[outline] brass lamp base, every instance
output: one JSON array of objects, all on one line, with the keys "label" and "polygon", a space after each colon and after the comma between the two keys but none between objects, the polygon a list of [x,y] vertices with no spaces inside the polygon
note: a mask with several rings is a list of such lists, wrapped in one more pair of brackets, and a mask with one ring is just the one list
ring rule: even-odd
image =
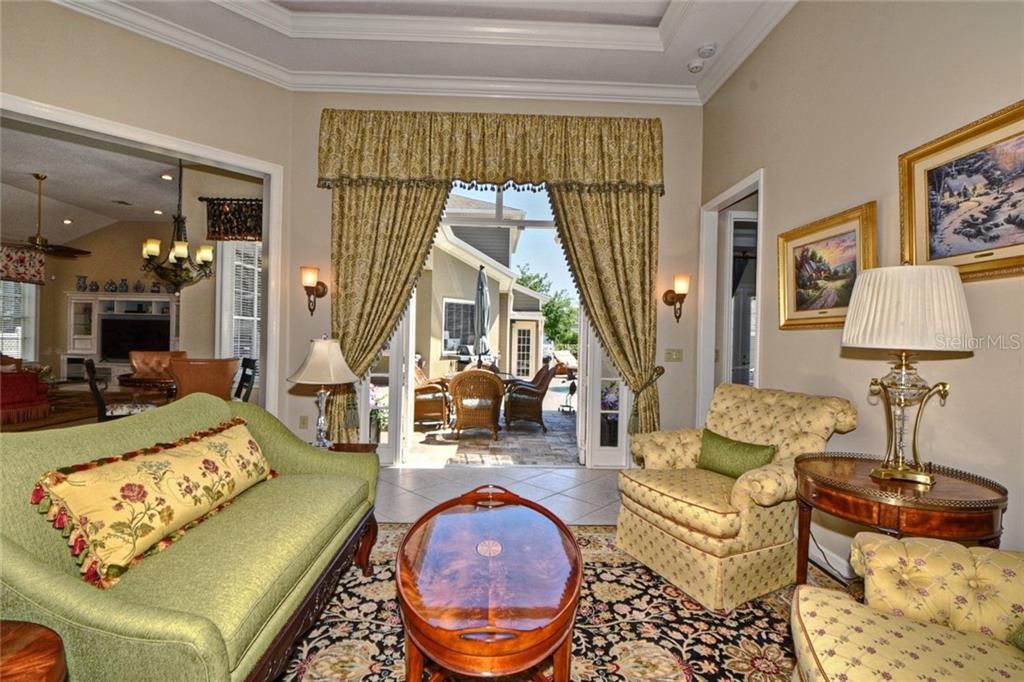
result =
[{"label": "brass lamp base", "polygon": [[908,481],[928,486],[934,485],[935,478],[932,474],[917,470],[906,468],[899,469],[882,466],[874,469],[869,473],[872,478],[883,480],[889,480]]}]

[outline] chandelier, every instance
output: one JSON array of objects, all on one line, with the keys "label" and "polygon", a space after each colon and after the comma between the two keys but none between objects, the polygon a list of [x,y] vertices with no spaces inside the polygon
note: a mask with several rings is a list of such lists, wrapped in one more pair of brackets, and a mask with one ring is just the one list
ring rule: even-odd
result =
[{"label": "chandelier", "polygon": [[143,241],[142,248],[143,262],[142,271],[151,273],[168,284],[169,290],[173,292],[214,275],[213,261],[214,255],[213,246],[206,244],[198,246],[194,258],[190,250],[187,235],[186,220],[182,213],[182,162],[179,158],[178,167],[178,188],[177,209],[173,219],[172,241],[166,256],[161,260],[161,239],[149,238]]}]

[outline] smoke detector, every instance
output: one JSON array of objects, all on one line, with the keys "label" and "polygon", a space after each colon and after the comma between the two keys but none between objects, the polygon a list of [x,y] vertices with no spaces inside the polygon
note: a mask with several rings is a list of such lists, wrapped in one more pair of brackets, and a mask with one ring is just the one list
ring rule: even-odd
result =
[{"label": "smoke detector", "polygon": [[708,59],[712,57],[716,54],[717,50],[717,44],[713,42],[702,45],[698,50],[698,56],[703,59]]},{"label": "smoke detector", "polygon": [[687,64],[688,72],[695,74],[699,73],[704,69],[704,64],[703,60],[698,59],[692,61]]}]

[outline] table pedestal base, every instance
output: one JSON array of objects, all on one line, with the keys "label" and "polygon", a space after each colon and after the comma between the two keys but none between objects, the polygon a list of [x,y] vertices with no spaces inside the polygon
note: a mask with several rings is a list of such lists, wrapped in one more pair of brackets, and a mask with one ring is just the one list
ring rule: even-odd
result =
[{"label": "table pedestal base", "polygon": [[[570,682],[571,664],[572,632],[571,630],[550,658],[553,668],[553,675],[550,679],[543,671],[543,665],[546,661],[517,670],[510,670],[506,674],[513,675],[535,668],[531,674],[532,679],[536,682]],[[430,671],[429,682],[441,682],[448,679],[448,675],[440,665],[428,660],[413,640],[406,636],[405,641],[406,663],[406,682],[421,682],[424,671]]]}]

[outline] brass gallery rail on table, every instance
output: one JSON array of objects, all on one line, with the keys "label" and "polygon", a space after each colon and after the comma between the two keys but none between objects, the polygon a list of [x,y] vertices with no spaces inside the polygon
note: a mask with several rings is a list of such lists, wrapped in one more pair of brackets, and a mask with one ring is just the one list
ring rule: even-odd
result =
[{"label": "brass gallery rail on table", "polygon": [[929,468],[936,480],[933,486],[890,480],[883,481],[870,478],[870,471],[881,464],[881,458],[869,455],[848,453],[818,453],[801,455],[795,461],[799,517],[798,532],[797,584],[806,582],[811,513],[815,509],[896,536],[917,536],[959,541],[971,541],[998,548],[1002,529],[1002,517],[1007,507],[1007,489],[996,482],[962,471],[938,465]]},{"label": "brass gallery rail on table", "polygon": [[397,558],[398,599],[406,629],[406,680],[419,680],[426,666],[433,667],[431,681],[444,679],[447,673],[485,677],[494,677],[530,671],[534,680],[547,680],[541,665],[553,657],[554,682],[569,682],[573,625],[582,582],[582,555],[569,529],[547,509],[497,486],[484,486],[436,506],[412,526],[400,545]]}]

